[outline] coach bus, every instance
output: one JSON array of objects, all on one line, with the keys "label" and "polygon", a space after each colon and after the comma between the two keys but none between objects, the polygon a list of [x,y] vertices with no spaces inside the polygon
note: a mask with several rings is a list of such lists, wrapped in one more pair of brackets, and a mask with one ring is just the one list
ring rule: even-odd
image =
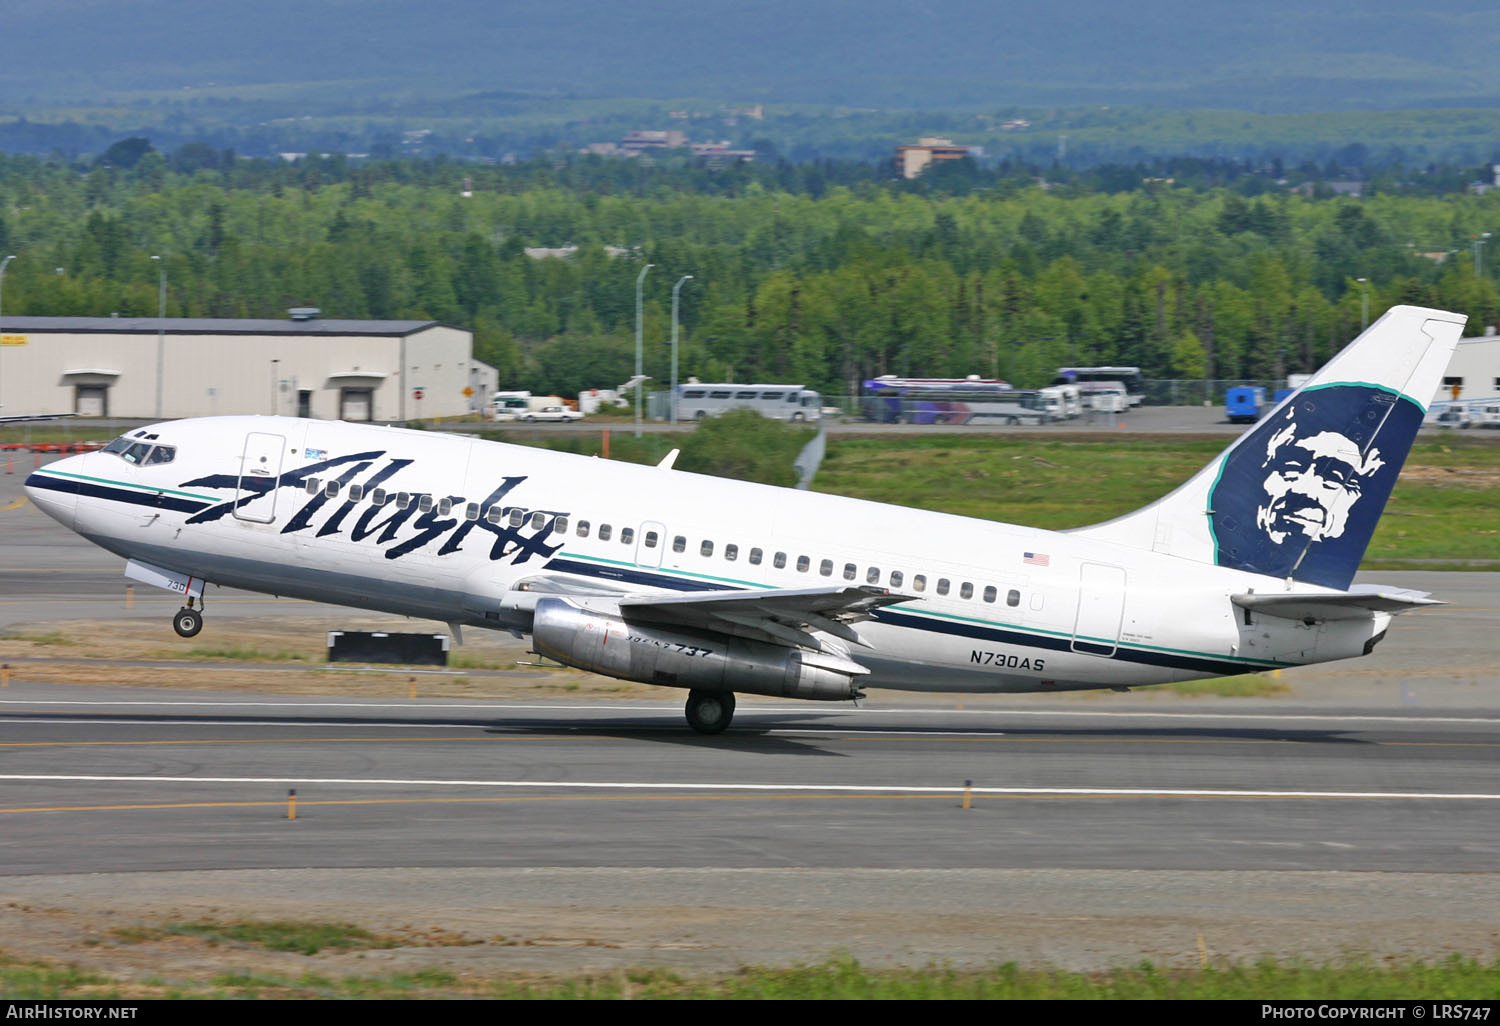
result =
[{"label": "coach bus", "polygon": [[904,422],[922,424],[947,423],[954,403],[993,397],[1008,401],[1004,394],[1014,391],[1009,383],[998,379],[982,379],[976,376],[959,379],[939,379],[905,378],[892,375],[887,375],[862,382],[861,412],[863,419],[880,423]]},{"label": "coach bus", "polygon": [[700,420],[739,408],[753,409],[768,418],[795,421],[817,421],[821,416],[822,399],[820,393],[805,388],[801,385],[720,383],[716,384],[691,383],[679,386],[676,420]]}]

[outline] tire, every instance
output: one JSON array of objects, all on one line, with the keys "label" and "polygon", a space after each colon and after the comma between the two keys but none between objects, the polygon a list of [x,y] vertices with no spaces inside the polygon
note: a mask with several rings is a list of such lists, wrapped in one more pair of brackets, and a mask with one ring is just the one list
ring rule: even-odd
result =
[{"label": "tire", "polygon": [[203,617],[199,611],[185,607],[178,610],[173,619],[173,628],[178,635],[185,638],[195,637],[201,630],[203,625]]},{"label": "tire", "polygon": [[793,413],[790,419],[794,422],[799,422],[804,420],[804,416],[800,411]]},{"label": "tire", "polygon": [[705,410],[700,410],[695,413],[695,420],[700,422],[706,420],[707,414]]},{"label": "tire", "polygon": [[719,691],[693,690],[689,694],[685,708],[685,713],[689,726],[698,733],[708,735],[721,733],[730,725],[735,711],[736,701],[733,692]]}]

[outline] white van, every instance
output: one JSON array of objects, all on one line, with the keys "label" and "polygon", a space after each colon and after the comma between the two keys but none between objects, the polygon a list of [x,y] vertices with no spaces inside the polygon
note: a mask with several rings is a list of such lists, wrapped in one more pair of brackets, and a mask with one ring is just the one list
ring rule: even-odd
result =
[{"label": "white van", "polygon": [[1052,419],[1074,419],[1082,415],[1082,408],[1079,386],[1075,385],[1054,385],[1039,390],[1044,406],[1052,415]]},{"label": "white van", "polygon": [[1471,408],[1470,414],[1473,422],[1476,426],[1488,428],[1500,428],[1500,403],[1493,402]]}]

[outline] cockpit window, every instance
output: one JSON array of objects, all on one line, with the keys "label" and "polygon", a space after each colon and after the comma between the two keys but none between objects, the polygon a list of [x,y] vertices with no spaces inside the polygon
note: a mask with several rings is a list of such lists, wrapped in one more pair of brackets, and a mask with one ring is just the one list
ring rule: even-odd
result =
[{"label": "cockpit window", "polygon": [[138,465],[143,463],[153,447],[148,443],[140,442],[132,444],[119,455],[127,462]]},{"label": "cockpit window", "polygon": [[[136,465],[160,465],[170,463],[175,459],[176,447],[164,445],[152,445],[150,441],[141,441],[129,436],[121,436],[109,443],[102,451],[120,456],[126,462]],[[137,432],[137,438],[145,433]]]}]

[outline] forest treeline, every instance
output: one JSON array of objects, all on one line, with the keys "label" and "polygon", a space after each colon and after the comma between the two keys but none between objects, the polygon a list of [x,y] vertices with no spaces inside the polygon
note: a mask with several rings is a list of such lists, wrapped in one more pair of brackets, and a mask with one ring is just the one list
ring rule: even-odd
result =
[{"label": "forest treeline", "polygon": [[[316,306],[328,317],[433,319],[473,329],[477,357],[499,368],[502,385],[566,394],[623,383],[633,371],[636,278],[651,263],[643,288],[646,371],[663,381],[668,374],[672,286],[682,278],[680,374],[715,380],[800,382],[835,394],[875,374],[998,376],[1034,386],[1064,363],[1139,364],[1148,377],[1268,378],[1314,368],[1347,341],[1391,304],[1414,303],[1464,311],[1475,335],[1500,315],[1494,255],[1476,247],[1500,222],[1500,192],[1415,195],[1392,191],[1357,197],[1293,193],[1211,161],[1180,162],[1181,177],[1116,166],[1047,182],[1037,169],[956,166],[907,184],[867,165],[765,163],[720,169],[579,157],[491,167],[443,161],[247,160],[199,144],[163,154],[139,144],[91,167],[0,156],[0,255],[16,254],[3,279],[5,315],[153,316],[158,310],[158,253],[166,268],[169,317],[283,317],[289,307]],[[577,247],[568,257],[535,258],[526,249]]]}]

